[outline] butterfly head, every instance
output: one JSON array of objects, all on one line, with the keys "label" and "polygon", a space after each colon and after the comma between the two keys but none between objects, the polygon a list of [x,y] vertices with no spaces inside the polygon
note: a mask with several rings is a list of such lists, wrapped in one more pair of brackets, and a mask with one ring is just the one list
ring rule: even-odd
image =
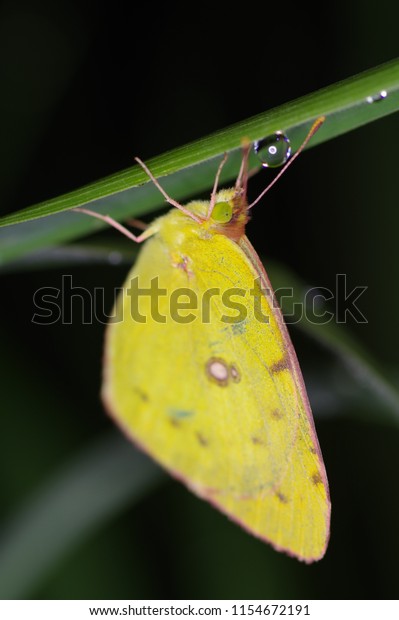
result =
[{"label": "butterfly head", "polygon": [[236,188],[222,190],[217,193],[214,205],[209,218],[209,226],[217,232],[223,234],[236,241],[240,239],[245,233],[245,226],[249,219],[247,208],[247,204],[246,195],[242,188]]}]

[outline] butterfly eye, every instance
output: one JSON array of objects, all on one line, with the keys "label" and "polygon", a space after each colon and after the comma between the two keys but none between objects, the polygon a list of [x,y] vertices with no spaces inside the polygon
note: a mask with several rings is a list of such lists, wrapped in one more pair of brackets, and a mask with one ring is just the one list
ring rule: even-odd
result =
[{"label": "butterfly eye", "polygon": [[231,203],[223,201],[216,203],[212,212],[212,219],[219,223],[226,223],[230,221],[232,217],[233,208]]}]

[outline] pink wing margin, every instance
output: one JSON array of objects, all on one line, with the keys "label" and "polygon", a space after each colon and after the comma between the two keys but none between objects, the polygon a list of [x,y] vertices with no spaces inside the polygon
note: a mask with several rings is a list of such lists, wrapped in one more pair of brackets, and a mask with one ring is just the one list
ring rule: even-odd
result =
[{"label": "pink wing margin", "polygon": [[[274,316],[279,326],[289,358],[291,367],[294,373],[296,384],[299,390],[302,401],[304,405],[307,417],[310,427],[312,441],[313,441],[320,464],[320,472],[326,491],[328,509],[326,519],[327,531],[330,533],[331,505],[328,480],[320,447],[316,431],[313,417],[306,389],[296,353],[294,348],[278,302],[271,284],[263,265],[248,238],[244,235],[239,241],[239,245],[261,278],[262,286],[263,290],[270,292],[271,301],[273,305],[274,312]],[[327,535],[324,551],[326,550],[329,542],[329,534]]]}]

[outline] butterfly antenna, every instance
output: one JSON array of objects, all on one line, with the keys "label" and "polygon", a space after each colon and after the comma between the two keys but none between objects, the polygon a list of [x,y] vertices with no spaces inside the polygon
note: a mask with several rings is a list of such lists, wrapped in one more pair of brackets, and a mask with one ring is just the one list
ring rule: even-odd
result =
[{"label": "butterfly antenna", "polygon": [[212,191],[206,219],[209,220],[212,214],[215,204],[217,191],[221,172],[223,167],[227,160],[227,153],[225,153],[222,160],[219,165],[217,171],[215,178],[214,185]]},{"label": "butterfly antenna", "polygon": [[248,163],[251,143],[245,139],[243,146],[243,152],[241,164],[238,176],[236,181],[235,188],[237,190],[242,189],[245,197],[247,193],[248,177],[249,177],[248,170]]},{"label": "butterfly antenna", "polygon": [[283,167],[277,175],[272,181],[261,193],[247,208],[250,209],[261,200],[264,196],[274,185],[303,150],[313,136],[325,121],[325,117],[323,116],[317,119],[313,124],[308,133],[306,137],[296,152],[288,161]]}]

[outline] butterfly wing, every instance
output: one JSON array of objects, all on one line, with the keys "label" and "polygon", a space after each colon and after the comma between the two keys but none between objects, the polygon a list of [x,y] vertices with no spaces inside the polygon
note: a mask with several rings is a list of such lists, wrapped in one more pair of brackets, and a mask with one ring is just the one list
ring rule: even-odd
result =
[{"label": "butterfly wing", "polygon": [[112,416],[135,442],[200,496],[208,500],[255,535],[268,541],[276,548],[309,562],[321,558],[325,551],[329,528],[329,504],[327,480],[299,367],[279,310],[274,305],[273,293],[265,294],[267,280],[248,241],[244,238],[241,247],[223,235],[217,235],[205,240],[188,235],[177,257],[159,235],[147,242],[130,274],[116,305],[115,317],[107,331],[103,395]]}]

